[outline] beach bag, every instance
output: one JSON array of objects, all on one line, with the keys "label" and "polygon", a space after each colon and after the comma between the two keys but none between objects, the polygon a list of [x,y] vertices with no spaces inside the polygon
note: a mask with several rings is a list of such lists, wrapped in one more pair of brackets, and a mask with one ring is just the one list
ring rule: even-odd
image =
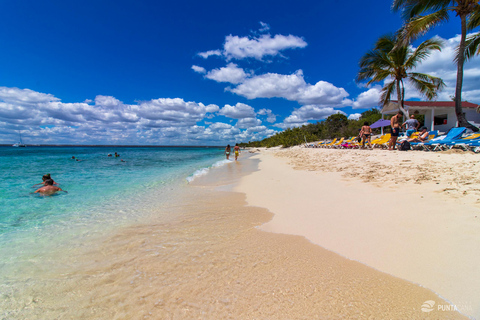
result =
[{"label": "beach bag", "polygon": [[410,142],[409,142],[405,140],[406,141],[403,141],[400,145],[400,146],[399,150],[402,151],[406,151],[411,150]]}]

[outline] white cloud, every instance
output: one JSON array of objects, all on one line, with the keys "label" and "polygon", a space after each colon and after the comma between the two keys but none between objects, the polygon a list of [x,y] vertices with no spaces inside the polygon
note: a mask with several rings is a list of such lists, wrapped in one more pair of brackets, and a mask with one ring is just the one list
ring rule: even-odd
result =
[{"label": "white cloud", "polygon": [[214,69],[208,72],[205,77],[209,79],[214,80],[218,82],[226,82],[236,84],[243,82],[247,76],[247,75],[243,69],[238,67],[235,63],[229,63],[227,66],[219,69]]},{"label": "white cloud", "polygon": [[196,65],[192,65],[191,69],[192,67],[192,71],[193,70],[198,73],[204,74],[206,73],[206,69],[202,67]]},{"label": "white cloud", "polygon": [[360,119],[361,115],[360,113],[353,113],[355,114],[350,114],[348,117],[349,120],[356,120]]},{"label": "white cloud", "polygon": [[270,30],[270,26],[268,24],[261,21],[259,22],[261,26],[262,27],[258,30],[261,32],[266,32]]},{"label": "white cloud", "polygon": [[[277,34],[272,37],[270,34],[263,34],[256,37],[242,37],[230,35],[226,36],[223,50],[211,50],[197,54],[205,59],[211,56],[223,56],[227,61],[233,59],[242,60],[240,59],[252,58],[260,60],[267,56],[279,56],[281,51],[289,49],[303,48],[307,46],[307,43],[300,37],[289,35],[286,36]],[[269,28],[268,24],[261,22],[262,27],[260,31],[267,31]]]},{"label": "white cloud", "polygon": [[221,56],[222,54],[223,53],[219,50],[212,50],[208,51],[199,53],[197,54],[205,59],[206,59],[211,56]]},{"label": "white cloud", "polygon": [[[39,143],[110,144],[170,144],[187,145],[222,144],[227,141],[240,141],[254,137],[262,139],[268,135],[269,131],[259,129],[261,121],[255,118],[256,114],[252,107],[239,103],[234,106],[226,105],[222,110],[216,105],[185,101],[180,98],[162,98],[139,102],[135,104],[126,104],[112,96],[97,95],[95,99],[82,102],[65,103],[51,94],[45,94],[26,89],[0,87],[0,143],[12,143],[17,141],[19,130],[27,144]],[[215,121],[217,113],[239,120],[236,125]],[[209,117],[214,119],[208,127],[202,125]],[[247,131],[251,128],[257,128],[252,131]]]},{"label": "white cloud", "polygon": [[256,127],[261,125],[262,121],[256,118],[252,118],[247,118],[239,119],[236,124],[235,126],[238,128],[243,129],[247,129],[251,127]]},{"label": "white cloud", "polygon": [[344,112],[327,107],[323,107],[314,105],[307,105],[299,108],[293,111],[291,115],[289,116],[280,124],[278,126],[283,129],[293,127],[297,127],[308,124],[308,120],[317,120],[317,121],[325,119],[329,116],[333,114],[341,113],[346,115]]},{"label": "white cloud", "polygon": [[318,81],[315,85],[307,84],[304,79],[302,70],[299,70],[290,75],[286,75],[270,73],[249,78],[235,88],[227,89],[232,92],[250,99],[261,98],[271,98],[276,97],[298,102],[301,104],[314,104],[321,105],[326,107],[331,106],[342,106],[342,100],[349,95],[343,88],[336,88],[333,84],[323,81]]},{"label": "white cloud", "polygon": [[268,109],[261,109],[256,113],[259,115],[266,115],[267,117],[266,121],[270,123],[274,123],[276,120],[276,116],[277,115],[273,114],[272,110]]},{"label": "white cloud", "polygon": [[360,94],[354,101],[345,101],[344,104],[347,105],[351,105],[354,109],[373,108],[379,106],[380,97],[381,93],[381,86],[377,85]]},{"label": "white cloud", "polygon": [[235,119],[250,118],[255,117],[255,113],[254,108],[248,105],[242,103],[238,103],[234,106],[228,105],[228,104],[223,107],[223,108],[219,110],[218,114],[231,118]]}]

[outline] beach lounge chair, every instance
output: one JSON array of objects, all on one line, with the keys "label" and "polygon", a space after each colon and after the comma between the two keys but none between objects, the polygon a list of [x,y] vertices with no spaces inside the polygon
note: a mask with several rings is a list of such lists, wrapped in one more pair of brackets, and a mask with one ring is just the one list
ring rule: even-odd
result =
[{"label": "beach lounge chair", "polygon": [[322,147],[328,148],[329,147],[335,144],[337,140],[337,138],[334,138],[331,142],[323,145]]},{"label": "beach lounge chair", "polygon": [[423,143],[422,147],[423,145],[424,150],[438,151],[442,150],[442,149],[445,144],[459,139],[466,130],[466,128],[464,127],[455,127],[457,128],[453,128],[441,139],[437,138],[427,142]]},{"label": "beach lounge chair", "polygon": [[473,133],[454,141],[448,142],[442,145],[442,150],[452,149],[454,147],[459,147],[465,151],[469,150],[469,145],[474,142],[480,140],[480,133]]},{"label": "beach lounge chair", "polygon": [[477,139],[477,140],[469,142],[466,146],[468,150],[472,151],[476,153],[479,153],[480,151],[480,139]]},{"label": "beach lounge chair", "polygon": [[388,143],[391,137],[391,134],[386,134],[373,141],[372,142],[372,147],[379,147],[381,148],[388,147]]},{"label": "beach lounge chair", "polygon": [[343,136],[339,141],[331,146],[331,148],[337,148],[341,147],[341,143],[342,144],[344,140]]}]

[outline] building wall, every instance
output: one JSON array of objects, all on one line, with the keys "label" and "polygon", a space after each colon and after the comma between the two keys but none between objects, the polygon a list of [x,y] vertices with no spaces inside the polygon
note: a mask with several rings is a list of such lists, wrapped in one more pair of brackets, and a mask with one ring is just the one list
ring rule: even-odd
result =
[{"label": "building wall", "polygon": [[[457,120],[454,108],[435,108],[435,116],[446,114],[447,116],[447,124],[437,125],[434,126],[434,130],[438,130],[441,132],[446,132],[452,128],[457,126]],[[464,110],[467,121],[472,122],[475,124],[480,125],[480,114],[475,111],[477,110],[470,108],[466,108],[462,110]],[[431,110],[427,110],[425,117],[425,126],[430,130],[432,130],[431,125],[432,123]]]}]

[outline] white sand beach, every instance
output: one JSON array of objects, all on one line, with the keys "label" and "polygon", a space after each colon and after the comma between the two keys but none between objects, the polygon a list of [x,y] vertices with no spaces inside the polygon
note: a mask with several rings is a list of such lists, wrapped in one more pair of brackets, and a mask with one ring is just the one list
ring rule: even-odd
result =
[{"label": "white sand beach", "polygon": [[[288,149],[257,150],[256,158],[260,159],[260,170],[243,178],[235,190],[246,193],[248,205],[266,208],[274,214],[273,219],[260,227],[264,231],[304,236],[313,243],[350,259],[355,260],[381,271],[430,289],[457,307],[462,313],[472,317],[480,318],[480,255],[480,175],[479,156],[472,153],[442,152],[408,152],[377,150],[353,150],[309,149],[296,147]],[[435,308],[445,308],[437,301]],[[419,308],[424,301],[418,301]]]}]

